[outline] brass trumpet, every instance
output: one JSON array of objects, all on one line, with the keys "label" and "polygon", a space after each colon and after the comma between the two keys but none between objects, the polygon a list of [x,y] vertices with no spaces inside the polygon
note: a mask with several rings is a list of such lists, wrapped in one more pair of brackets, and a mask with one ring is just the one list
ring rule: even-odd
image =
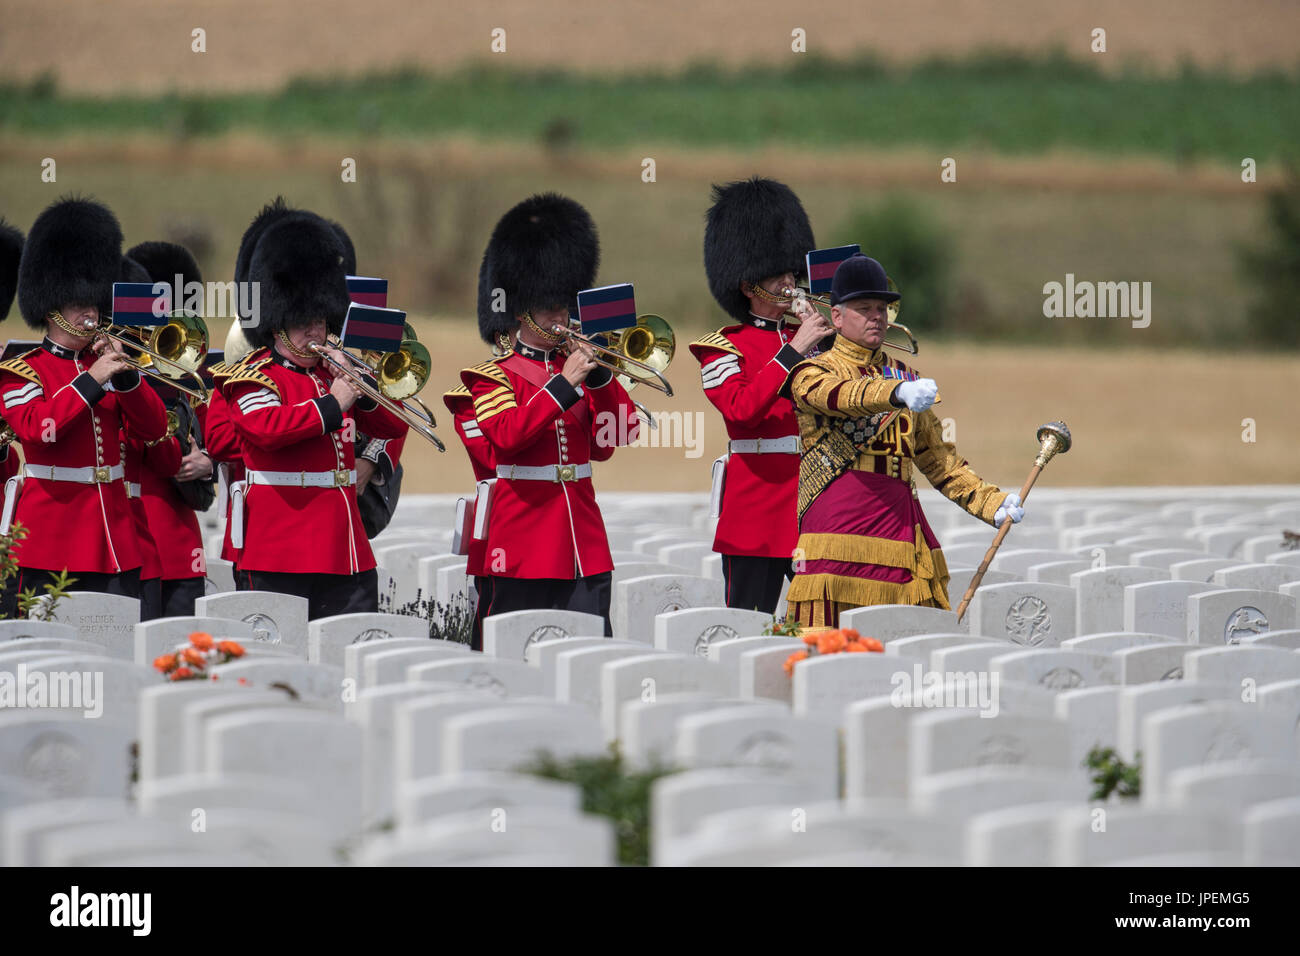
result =
[{"label": "brass trumpet", "polygon": [[[893,329],[897,329],[908,338],[908,346],[887,342],[882,343],[883,347],[896,349],[914,355],[919,353],[919,345],[914,335],[908,327],[896,321],[897,317],[901,311],[901,299],[886,304],[888,326],[886,334]],[[782,296],[791,299],[804,299],[814,306],[824,308],[829,317],[830,304],[829,296],[813,295],[807,289],[798,286],[792,287],[786,286],[781,291]],[[890,291],[897,292],[897,288],[891,277],[887,280]],[[786,315],[797,317],[793,311],[786,311]]]},{"label": "brass trumpet", "polygon": [[625,389],[630,390],[638,384],[643,384],[661,391],[669,397],[674,396],[671,386],[661,373],[671,363],[675,350],[675,336],[669,324],[659,315],[644,314],[637,317],[635,325],[610,333],[608,344],[602,344],[583,334],[572,324],[566,326],[556,325],[554,331],[565,336],[568,350],[572,351],[576,343],[585,344],[598,354],[608,356],[609,361],[593,357],[595,363],[614,372]]},{"label": "brass trumpet", "polygon": [[[436,423],[425,405],[412,397],[427,382],[430,365],[429,352],[416,339],[403,339],[399,351],[388,353],[376,353],[380,359],[375,366],[341,348],[338,340],[331,340],[329,347],[336,348],[345,356],[349,364],[340,363],[327,353],[325,347],[313,342],[308,347],[365,394],[437,447],[439,451],[445,452],[445,446],[433,430]],[[404,397],[417,403],[423,414],[396,404]],[[370,385],[359,368],[375,377],[377,385]]]},{"label": "brass trumpet", "polygon": [[[165,383],[199,402],[206,402],[208,398],[206,387],[198,373],[208,350],[208,334],[206,325],[201,318],[185,311],[174,311],[167,323],[152,327],[146,333],[142,328],[113,326],[110,316],[102,317],[96,330],[97,334],[142,353],[141,357],[126,359],[133,369]],[[182,385],[180,379],[189,377],[199,384],[197,389]]]}]

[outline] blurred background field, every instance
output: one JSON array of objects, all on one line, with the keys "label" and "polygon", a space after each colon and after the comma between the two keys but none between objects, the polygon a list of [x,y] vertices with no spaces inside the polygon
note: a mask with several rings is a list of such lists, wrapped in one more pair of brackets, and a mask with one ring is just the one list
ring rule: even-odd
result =
[{"label": "blurred background field", "polygon": [[[679,397],[651,408],[705,412],[703,459],[687,459],[682,449],[634,448],[601,469],[600,487],[642,489],[652,455],[656,488],[701,489],[726,436],[703,396],[686,342],[722,322],[703,275],[701,245],[710,184],[758,173],[789,181],[807,206],[820,246],[857,242],[884,262],[904,293],[904,318],[923,343],[915,366],[939,379],[962,452],[994,480],[1017,483],[1033,454],[1035,425],[1063,416],[1080,440],[1058,466],[1071,484],[1294,483],[1300,470],[1293,411],[1300,384],[1300,184],[1288,169],[1300,156],[1300,4],[1278,2],[1098,2],[1081,11],[1050,3],[929,0],[867,11],[845,4],[576,3],[484,3],[466,8],[383,0],[367,3],[170,3],[163,10],[139,0],[103,5],[6,0],[0,35],[0,214],[23,227],[55,196],[75,191],[106,199],[121,217],[129,242],[168,237],[191,245],[210,279],[229,280],[240,234],[259,206],[278,194],[344,223],[357,245],[360,272],[391,278],[391,302],[411,310],[437,364],[427,397],[452,387],[458,369],[486,356],[472,329],[474,274],[495,219],[527,193],[553,188],[585,203],[602,231],[601,282],[634,281],[639,309],[663,314],[677,330],[680,354],[669,372]],[[1151,327],[1136,330],[1126,318],[1044,318],[1043,283],[1076,280],[1151,282]],[[412,490],[445,491],[467,487],[470,472],[454,442],[447,456],[413,453]],[[492,28],[507,29],[507,53],[489,54]],[[1108,53],[1090,52],[1092,28],[1106,28]],[[807,30],[808,54],[790,52],[793,28]],[[206,29],[207,53],[190,52],[192,28]],[[939,181],[943,158],[956,159],[957,182]],[[57,161],[57,184],[40,181],[44,159]],[[1258,182],[1242,182],[1243,158],[1256,161]],[[341,181],[343,159],[356,160],[356,182]],[[1242,442],[1244,418],[1257,421],[1257,441]],[[644,159],[654,159],[655,182],[642,181]]]}]

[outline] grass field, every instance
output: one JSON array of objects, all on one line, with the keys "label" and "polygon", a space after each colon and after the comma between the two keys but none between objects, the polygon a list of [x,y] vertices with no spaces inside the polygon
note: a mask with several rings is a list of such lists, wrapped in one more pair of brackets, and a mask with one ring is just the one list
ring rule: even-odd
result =
[{"label": "grass field", "polygon": [[491,63],[437,76],[409,70],[355,79],[295,80],[280,92],[130,96],[61,95],[45,81],[7,87],[0,98],[0,129],[12,135],[140,131],[191,139],[242,130],[276,138],[320,133],[359,139],[460,135],[533,144],[558,154],[570,149],[755,148],[777,141],[813,150],[923,148],[937,159],[975,151],[1017,154],[1061,150],[1110,156],[1148,155],[1179,163],[1207,159],[1236,166],[1247,155],[1262,163],[1295,154],[1300,143],[1300,75],[1271,74],[1239,79],[1225,73],[1190,69],[1174,76],[1103,73],[1096,65],[1060,56],[979,55],[956,61],[928,61],[892,70],[871,59],[840,61],[805,56],[777,66],[728,71],[705,65],[674,75],[640,74],[600,77],[556,70],[504,70]]}]

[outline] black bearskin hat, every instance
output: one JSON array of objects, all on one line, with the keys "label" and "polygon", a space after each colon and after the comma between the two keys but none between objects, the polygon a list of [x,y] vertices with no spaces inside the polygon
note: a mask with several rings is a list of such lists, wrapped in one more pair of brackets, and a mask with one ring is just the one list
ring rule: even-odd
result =
[{"label": "black bearskin hat", "polygon": [[[498,334],[513,332],[517,327],[516,316],[532,310],[571,305],[579,291],[592,287],[599,264],[599,241],[595,225],[585,208],[575,201],[552,192],[532,196],[513,207],[496,223],[480,268],[478,313],[481,338],[493,345]],[[504,311],[492,310],[494,290],[504,290]]]},{"label": "black bearskin hat", "polygon": [[16,228],[8,224],[0,217],[0,321],[7,316],[16,293],[19,264],[21,257],[24,240],[23,234]]},{"label": "black bearskin hat", "polygon": [[104,205],[89,199],[65,198],[54,203],[38,216],[29,232],[19,267],[19,304],[24,319],[32,329],[44,330],[46,315],[67,305],[103,305],[111,300],[111,286],[118,278],[121,265],[122,230],[115,215]]},{"label": "black bearskin hat", "polygon": [[247,339],[255,348],[269,346],[276,332],[308,323],[317,317],[326,319],[331,332],[340,329],[350,301],[345,280],[348,265],[354,266],[336,228],[313,212],[288,208],[281,196],[262,209],[245,232],[238,252],[235,275],[236,283],[257,282],[261,320],[258,325],[243,328]]},{"label": "black bearskin hat", "polygon": [[787,185],[773,180],[755,177],[712,188],[713,204],[707,213],[704,246],[704,260],[710,291],[725,311],[735,319],[743,319],[751,308],[740,287],[742,282],[756,283],[767,278],[791,271],[798,279],[806,274],[806,254],[816,248],[813,233],[805,211],[795,193]]},{"label": "black bearskin hat", "polygon": [[203,280],[199,266],[190,251],[182,245],[163,241],[150,241],[137,244],[127,251],[126,255],[141,265],[148,272],[150,281],[175,284],[177,274],[181,276],[182,287],[173,291],[173,307],[179,309],[184,297],[184,286],[193,283],[201,284]]}]

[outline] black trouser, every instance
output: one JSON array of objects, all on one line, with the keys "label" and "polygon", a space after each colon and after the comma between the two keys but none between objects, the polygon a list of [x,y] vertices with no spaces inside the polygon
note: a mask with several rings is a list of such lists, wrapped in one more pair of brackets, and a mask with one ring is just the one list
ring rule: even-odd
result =
[{"label": "black trouser", "polygon": [[156,577],[141,580],[140,613],[140,621],[144,622],[154,620],[162,616],[162,596],[161,579]]},{"label": "black trouser", "polygon": [[482,623],[492,602],[496,578],[486,575],[478,575],[473,578],[475,590],[477,595],[477,602],[474,609],[474,616],[471,637],[471,648],[475,650],[482,650]]},{"label": "black trouser", "polygon": [[163,579],[161,583],[161,617],[187,617],[195,615],[195,600],[205,595],[205,577],[182,579]]},{"label": "black trouser", "polygon": [[534,579],[494,577],[489,600],[480,602],[479,610],[481,617],[521,610],[568,610],[596,615],[603,619],[604,637],[613,636],[609,614],[612,589],[612,572],[603,573],[574,579]]},{"label": "black trouser", "polygon": [[725,600],[728,607],[758,611],[768,614],[774,614],[780,598],[783,579],[793,577],[791,559],[722,554],[722,565],[725,587]]},{"label": "black trouser", "polygon": [[245,590],[263,590],[296,595],[307,599],[309,620],[349,613],[378,613],[377,584],[377,570],[371,569],[357,574],[347,575],[340,574],[251,571],[241,571],[239,576],[245,579]]},{"label": "black trouser", "polygon": [[[114,574],[90,572],[68,572],[70,577],[75,579],[69,590],[113,594],[141,599],[140,568],[130,570]],[[7,618],[19,618],[18,599],[22,591],[33,590],[38,598],[45,594],[44,584],[53,583],[60,572],[33,568],[19,568],[18,572],[11,578],[0,601]]]}]

